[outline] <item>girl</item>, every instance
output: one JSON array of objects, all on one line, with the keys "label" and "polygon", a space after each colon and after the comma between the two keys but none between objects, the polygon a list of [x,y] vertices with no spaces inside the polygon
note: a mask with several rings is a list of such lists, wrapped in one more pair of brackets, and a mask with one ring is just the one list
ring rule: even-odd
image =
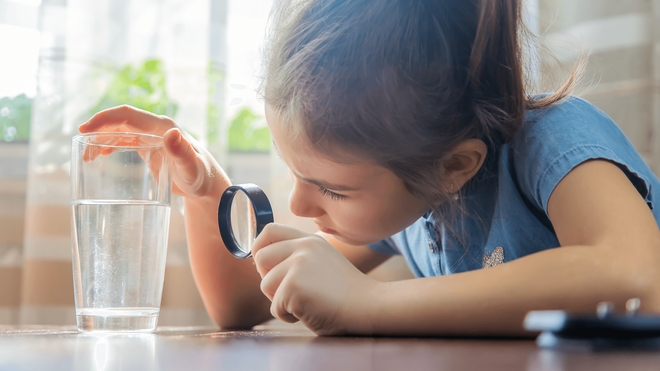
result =
[{"label": "girl", "polygon": [[[529,310],[554,309],[592,312],[599,301],[612,301],[618,306],[634,296],[641,299],[643,310],[660,313],[660,254],[659,211],[652,203],[660,198],[660,183],[609,117],[581,99],[567,97],[571,82],[552,95],[531,97],[525,91],[521,53],[520,3],[516,0],[307,0],[276,3],[263,84],[267,120],[275,146],[295,178],[289,206],[296,215],[312,218],[322,233],[314,236],[279,224],[268,225],[253,246],[254,262],[234,259],[225,249],[218,232],[216,212],[220,195],[231,182],[207,151],[181,133],[172,120],[125,106],[100,112],[80,127],[80,131],[138,131],[162,135],[172,161],[175,191],[185,196],[185,214],[192,269],[207,310],[217,324],[228,329],[250,327],[274,316],[289,322],[301,321],[317,334],[414,335],[522,335],[522,320]],[[386,283],[376,281],[364,275],[394,254],[403,254],[417,279]]]}]

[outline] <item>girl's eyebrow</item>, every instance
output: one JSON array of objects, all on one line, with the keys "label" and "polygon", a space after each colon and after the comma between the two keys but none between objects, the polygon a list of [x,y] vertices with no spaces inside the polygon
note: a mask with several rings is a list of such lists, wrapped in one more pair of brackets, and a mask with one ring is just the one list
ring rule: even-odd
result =
[{"label": "girl's eyebrow", "polygon": [[304,178],[292,171],[296,177],[298,177],[302,182],[312,184],[317,186],[323,188],[330,190],[343,191],[354,191],[359,189],[357,188],[351,187],[344,185],[333,184],[318,180]]},{"label": "girl's eyebrow", "polygon": [[[333,184],[326,182],[318,180],[310,179],[303,177],[299,175],[290,169],[293,174],[303,182],[306,183],[315,185],[321,188],[324,188],[329,190],[344,191],[354,191],[359,189],[357,188],[351,187],[344,185]],[[281,156],[277,147],[274,141],[275,140],[271,140],[273,147],[278,155],[278,156],[282,157]]]}]

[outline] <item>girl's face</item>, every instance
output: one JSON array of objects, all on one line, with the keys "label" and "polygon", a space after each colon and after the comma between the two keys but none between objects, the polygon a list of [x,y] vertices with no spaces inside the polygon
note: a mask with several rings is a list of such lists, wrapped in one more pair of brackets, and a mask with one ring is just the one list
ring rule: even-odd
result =
[{"label": "girl's face", "polygon": [[332,235],[343,242],[354,245],[364,245],[382,240],[404,229],[422,216],[429,209],[422,200],[412,195],[406,188],[402,180],[389,170],[372,164],[365,160],[349,164],[337,163],[321,155],[301,139],[293,140],[287,135],[277,114],[266,105],[266,117],[276,149],[289,168],[294,180],[294,186],[290,196],[289,205],[291,210],[295,215],[313,219],[321,231]]}]

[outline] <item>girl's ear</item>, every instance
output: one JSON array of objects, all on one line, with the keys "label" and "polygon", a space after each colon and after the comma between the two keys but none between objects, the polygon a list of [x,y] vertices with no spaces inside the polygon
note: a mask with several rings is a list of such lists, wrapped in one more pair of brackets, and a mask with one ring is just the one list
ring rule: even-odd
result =
[{"label": "girl's ear", "polygon": [[453,148],[446,157],[448,159],[439,164],[442,168],[440,173],[445,175],[443,182],[444,189],[450,193],[456,193],[477,173],[483,164],[487,153],[487,146],[482,140],[476,139],[469,139],[462,142]]}]

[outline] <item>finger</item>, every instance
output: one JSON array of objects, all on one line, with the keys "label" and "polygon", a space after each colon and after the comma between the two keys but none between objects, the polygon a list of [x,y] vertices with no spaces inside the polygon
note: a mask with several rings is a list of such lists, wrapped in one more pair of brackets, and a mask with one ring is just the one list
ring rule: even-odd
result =
[{"label": "finger", "polygon": [[184,159],[189,158],[189,155],[196,155],[197,151],[192,144],[183,134],[178,128],[171,128],[164,133],[163,138],[164,144],[170,154],[172,154],[174,158],[180,159]]},{"label": "finger", "polygon": [[118,147],[125,147],[136,146],[139,144],[139,140],[140,139],[136,138],[129,140],[121,136],[116,137],[108,141],[104,145],[100,147],[100,155],[107,156],[111,154],[116,151]]},{"label": "finger", "polygon": [[95,146],[89,146],[89,145],[84,148],[82,155],[82,160],[85,162],[90,162],[97,158],[100,155],[101,151],[99,147]]},{"label": "finger", "polygon": [[116,135],[103,135],[93,136],[87,146],[86,146],[82,156],[83,160],[87,162],[92,161],[99,156],[107,156],[115,152],[120,147],[136,147],[140,145],[141,138],[133,135],[129,136],[118,134]]},{"label": "finger", "polygon": [[292,264],[292,259],[286,259],[276,266],[266,274],[264,275],[262,280],[260,284],[261,291],[272,301],[282,281],[286,275],[289,271]]},{"label": "finger", "polygon": [[131,131],[136,130],[161,135],[175,124],[168,118],[163,116],[159,116],[152,113],[129,106],[124,105],[100,111],[86,122],[79,126],[79,132],[84,133],[95,132],[101,129],[104,131]]},{"label": "finger", "polygon": [[94,140],[89,142],[85,147],[82,157],[84,162],[90,162],[94,160],[99,156],[105,156],[109,155],[115,151],[118,144],[122,140],[120,137],[110,136],[101,136],[99,137],[94,137]]},{"label": "finger", "polygon": [[203,171],[203,166],[200,166],[201,161],[196,150],[183,134],[178,128],[172,128],[165,133],[163,138],[165,147],[175,164],[177,174],[187,183],[194,188],[197,187],[199,182],[203,181],[204,175],[199,172]]},{"label": "finger", "polygon": [[270,308],[271,313],[274,317],[286,322],[290,323],[294,323],[300,321],[293,313],[289,312],[287,303],[291,300],[291,293],[288,289],[287,280],[288,282],[290,276],[285,276],[281,281],[275,294],[272,300]]},{"label": "finger", "polygon": [[276,223],[271,223],[266,226],[255,240],[251,250],[254,257],[262,248],[263,248],[274,243],[282,241],[311,236],[313,235],[291,227]]},{"label": "finger", "polygon": [[161,171],[164,165],[166,167],[166,162],[164,161],[165,151],[162,147],[155,149],[151,149],[139,150],[138,152],[140,156],[147,164],[153,179],[160,180]]},{"label": "finger", "polygon": [[[274,315],[273,316],[280,319],[281,320],[288,323],[295,323],[301,320],[298,319],[298,318],[291,314],[286,312],[282,312],[284,313],[278,316],[280,317],[278,317]],[[273,302],[272,304],[271,302],[271,308],[274,306]],[[271,313],[273,313],[273,310],[271,309]]]},{"label": "finger", "polygon": [[270,244],[267,248],[258,250],[258,254],[253,251],[253,255],[257,270],[263,279],[274,267],[275,267],[284,262],[296,249],[296,244],[290,240],[286,240]]}]

